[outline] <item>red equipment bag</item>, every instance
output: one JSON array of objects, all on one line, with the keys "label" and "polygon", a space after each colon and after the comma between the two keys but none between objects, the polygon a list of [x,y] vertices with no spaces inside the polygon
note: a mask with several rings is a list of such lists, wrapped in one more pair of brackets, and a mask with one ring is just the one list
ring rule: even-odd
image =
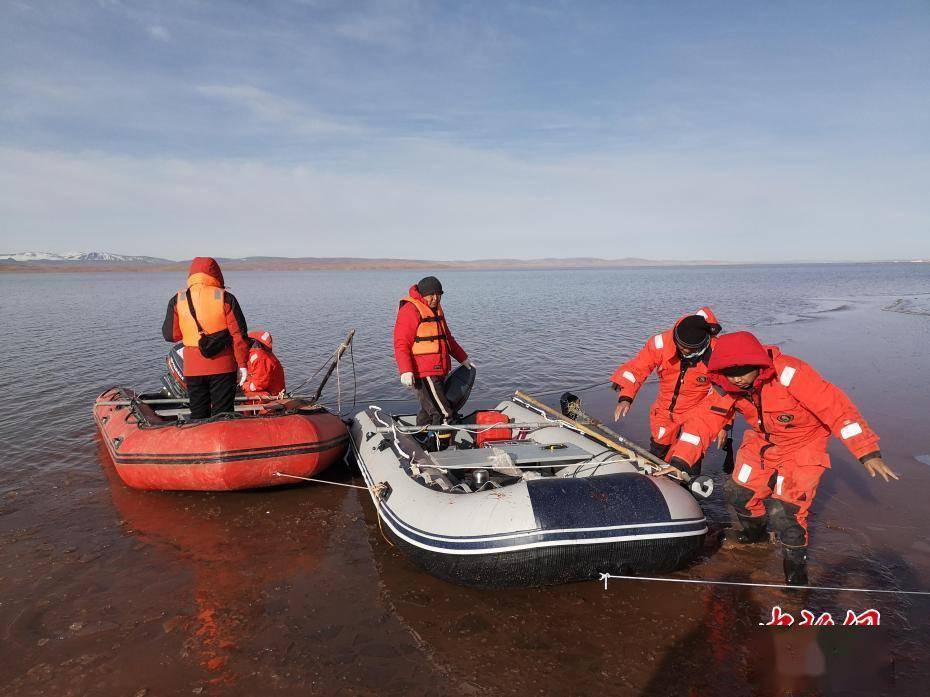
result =
[{"label": "red equipment bag", "polygon": [[[477,447],[482,447],[484,443],[491,441],[510,440],[512,437],[512,430],[508,428],[493,428],[485,430],[480,430],[476,435],[476,443]],[[509,423],[509,418],[500,411],[481,411],[476,413],[475,423],[482,427],[500,423]]]}]

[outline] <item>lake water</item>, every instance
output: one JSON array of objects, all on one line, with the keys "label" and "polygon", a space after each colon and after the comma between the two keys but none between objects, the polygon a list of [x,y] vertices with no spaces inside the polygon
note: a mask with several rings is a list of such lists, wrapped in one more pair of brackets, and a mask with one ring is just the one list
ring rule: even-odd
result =
[{"label": "lake water", "polygon": [[[181,274],[0,274],[0,299],[8,347],[0,371],[8,402],[0,414],[3,462],[0,485],[0,694],[507,694],[552,693],[667,694],[688,684],[696,694],[779,694],[781,690],[922,695],[927,677],[930,599],[698,587],[615,581],[606,591],[596,583],[493,593],[449,586],[414,569],[381,538],[366,492],[321,485],[232,494],[135,492],[121,485],[98,441],[91,415],[92,399],[107,386],[157,387],[168,345],[159,336],[165,304],[185,280]],[[816,584],[894,588],[930,588],[930,541],[924,516],[930,479],[930,400],[924,376],[930,325],[930,265],[880,264],[526,271],[440,271],[451,330],[480,369],[473,404],[491,404],[520,388],[555,401],[563,389],[601,383],[652,334],[704,303],[713,307],[727,330],[749,329],[808,361],[849,393],[882,437],[887,462],[904,476],[901,483],[874,482],[840,446],[813,508],[811,574]],[[353,327],[355,379],[348,360],[325,397],[349,416],[354,395],[360,405],[382,401],[397,411],[411,406],[393,363],[391,333],[398,300],[422,272],[229,272],[227,279],[251,327],[271,330],[291,388],[313,373]],[[709,544],[706,555],[678,577],[776,582],[782,577],[776,549],[733,550]],[[776,604],[793,611],[880,608],[883,627],[876,629],[782,630],[760,627]],[[608,388],[581,391],[590,412],[607,419],[613,403]],[[623,427],[629,436],[645,439],[646,390]],[[706,507],[720,529],[727,517],[718,494]],[[340,465],[329,477],[350,483],[355,475]],[[716,454],[706,465],[722,484]]]}]

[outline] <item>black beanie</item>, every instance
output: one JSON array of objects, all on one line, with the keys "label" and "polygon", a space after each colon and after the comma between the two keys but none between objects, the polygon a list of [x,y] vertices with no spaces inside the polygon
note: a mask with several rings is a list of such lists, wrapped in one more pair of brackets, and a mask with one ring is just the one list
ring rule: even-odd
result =
[{"label": "black beanie", "polygon": [[682,319],[677,325],[674,331],[674,340],[679,347],[689,351],[695,351],[703,349],[708,344],[710,339],[716,332],[717,325],[711,324],[702,315],[691,315]]},{"label": "black beanie", "polygon": [[442,284],[435,276],[427,276],[419,281],[417,284],[417,289],[421,295],[426,296],[432,294],[443,294]]}]

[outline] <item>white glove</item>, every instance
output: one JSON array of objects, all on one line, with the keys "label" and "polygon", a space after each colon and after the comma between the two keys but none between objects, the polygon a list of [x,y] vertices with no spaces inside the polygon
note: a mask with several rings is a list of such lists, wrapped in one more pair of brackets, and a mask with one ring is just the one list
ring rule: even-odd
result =
[{"label": "white glove", "polygon": [[238,368],[238,386],[242,386],[245,382],[247,377],[247,369],[243,367]]},{"label": "white glove", "polygon": [[403,386],[410,388],[412,388],[414,384],[414,376],[412,372],[405,372],[400,376],[400,380]]},{"label": "white glove", "polygon": [[469,369],[473,370],[477,370],[476,366],[470,359],[466,359],[462,364],[464,366]]}]

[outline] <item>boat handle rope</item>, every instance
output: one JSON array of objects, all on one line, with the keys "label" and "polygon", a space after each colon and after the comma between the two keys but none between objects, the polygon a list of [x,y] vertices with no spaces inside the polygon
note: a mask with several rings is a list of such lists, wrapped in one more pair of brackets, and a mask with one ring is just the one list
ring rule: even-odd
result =
[{"label": "boat handle rope", "polygon": [[[327,484],[369,491],[372,494],[376,501],[380,500],[380,494],[386,487],[386,483],[380,483],[371,487],[342,483],[319,479],[287,474],[276,471],[273,476],[290,478],[310,482]],[[395,547],[394,543],[385,535],[382,525],[380,511],[377,517],[379,530],[385,540],[390,546]]]},{"label": "boat handle rope", "polygon": [[276,471],[271,476],[279,477],[283,477],[305,481],[332,485],[369,491],[378,496],[385,487],[385,484],[379,484],[372,487],[338,482],[289,474]]},{"label": "boat handle rope", "polygon": [[598,581],[603,581],[605,591],[610,579],[705,585],[712,585],[763,588],[841,592],[876,593],[902,595],[930,596],[930,591],[916,590],[881,589],[872,589],[845,587],[819,586],[800,585],[796,586],[787,586],[783,584],[725,581],[715,580],[670,578],[626,575],[616,575],[608,573],[600,573]]},{"label": "boat handle rope", "polygon": [[413,464],[413,460],[411,455],[406,453],[401,447],[399,442],[396,424],[394,421],[389,424],[380,417],[381,408],[376,405],[370,405],[369,408],[373,413],[374,418],[385,428],[390,428],[393,436],[394,445],[399,454]]}]

